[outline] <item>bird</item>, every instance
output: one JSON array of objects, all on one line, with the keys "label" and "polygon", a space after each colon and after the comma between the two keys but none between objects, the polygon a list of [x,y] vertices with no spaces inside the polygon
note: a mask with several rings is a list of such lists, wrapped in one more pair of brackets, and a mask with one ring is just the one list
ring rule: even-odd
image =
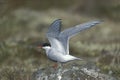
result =
[{"label": "bird", "polygon": [[101,21],[100,20],[96,20],[80,24],[77,25],[73,27],[66,29],[62,31],[61,30],[62,23],[62,19],[57,19],[54,21],[53,22],[48,29],[47,33],[46,34],[47,40],[48,38],[49,43],[43,43],[41,46],[42,49],[45,49],[46,54],[49,59],[56,62],[63,63],[75,60],[83,60],[80,58],[76,57],[69,54],[69,42],[70,38],[74,36],[80,32],[90,28],[96,25],[97,24],[101,23]]}]

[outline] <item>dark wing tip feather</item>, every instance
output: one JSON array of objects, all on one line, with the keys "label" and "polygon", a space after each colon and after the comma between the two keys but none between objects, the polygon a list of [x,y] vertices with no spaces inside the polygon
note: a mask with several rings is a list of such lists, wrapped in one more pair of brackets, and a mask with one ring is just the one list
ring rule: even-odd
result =
[{"label": "dark wing tip feather", "polygon": [[52,24],[50,25],[52,25],[56,23],[61,23],[61,20],[63,19],[57,19],[55,20],[54,20]]}]

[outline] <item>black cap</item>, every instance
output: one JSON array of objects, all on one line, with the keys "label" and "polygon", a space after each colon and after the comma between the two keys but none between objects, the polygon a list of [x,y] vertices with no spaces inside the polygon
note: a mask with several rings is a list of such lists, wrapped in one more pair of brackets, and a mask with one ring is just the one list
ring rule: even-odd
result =
[{"label": "black cap", "polygon": [[43,47],[47,46],[51,46],[50,43],[43,43],[42,45]]}]

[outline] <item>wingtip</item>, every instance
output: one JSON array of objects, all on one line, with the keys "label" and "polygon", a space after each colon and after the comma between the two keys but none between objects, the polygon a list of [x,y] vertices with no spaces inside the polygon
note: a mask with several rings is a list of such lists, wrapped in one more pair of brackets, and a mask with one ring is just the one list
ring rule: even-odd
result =
[{"label": "wingtip", "polygon": [[59,19],[56,20],[63,20],[59,18]]},{"label": "wingtip", "polygon": [[63,19],[58,18],[60,19],[56,19],[53,21],[61,21]]},{"label": "wingtip", "polygon": [[52,24],[57,23],[61,23],[61,20],[63,19],[55,19]]},{"label": "wingtip", "polygon": [[96,21],[94,22],[98,24],[103,22],[103,20],[95,20]]},{"label": "wingtip", "polygon": [[53,21],[50,26],[52,26],[56,24],[57,22],[57,24],[60,23],[61,25],[61,20],[63,19],[57,19]]}]

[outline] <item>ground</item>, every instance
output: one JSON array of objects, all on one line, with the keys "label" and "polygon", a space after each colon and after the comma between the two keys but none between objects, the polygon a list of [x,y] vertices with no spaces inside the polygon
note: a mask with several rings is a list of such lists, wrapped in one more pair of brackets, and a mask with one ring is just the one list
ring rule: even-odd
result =
[{"label": "ground", "polygon": [[[40,50],[36,49],[34,45],[37,43],[42,42],[48,42],[45,36],[45,34],[49,26],[54,20],[59,18],[62,19],[62,25],[63,29],[82,23],[95,20],[99,20],[98,18],[88,17],[81,15],[75,14],[60,10],[47,10],[43,12],[35,11],[27,9],[19,9],[12,12],[8,15],[0,19],[0,79],[3,80],[29,80],[34,78],[35,80],[34,74],[39,72],[42,73],[38,76],[45,75],[43,76],[54,75],[52,78],[57,79],[57,74],[53,73],[58,71],[62,68],[60,68],[54,71],[53,69],[48,70],[54,62],[49,61],[45,54],[44,50]],[[72,62],[71,64],[66,64],[68,68],[63,68],[62,71],[67,71],[63,73],[61,77],[64,78],[61,80],[66,80],[66,76],[70,78],[74,80],[77,78],[81,78],[77,80],[87,79],[85,78],[91,79],[91,75],[87,74],[87,72],[90,73],[98,73],[105,76],[110,77],[110,80],[115,80],[120,79],[120,36],[119,38],[120,30],[119,23],[114,22],[106,19],[104,18],[102,23],[99,25],[83,32],[74,37],[70,40],[70,54],[81,58],[85,61]],[[105,78],[100,80],[109,80]],[[97,80],[98,77],[93,80]],[[46,78],[46,80],[49,79],[50,78]],[[76,64],[77,65],[72,65],[72,64]],[[73,75],[71,76],[69,77],[69,75]],[[93,75],[92,80],[94,77]]]}]

